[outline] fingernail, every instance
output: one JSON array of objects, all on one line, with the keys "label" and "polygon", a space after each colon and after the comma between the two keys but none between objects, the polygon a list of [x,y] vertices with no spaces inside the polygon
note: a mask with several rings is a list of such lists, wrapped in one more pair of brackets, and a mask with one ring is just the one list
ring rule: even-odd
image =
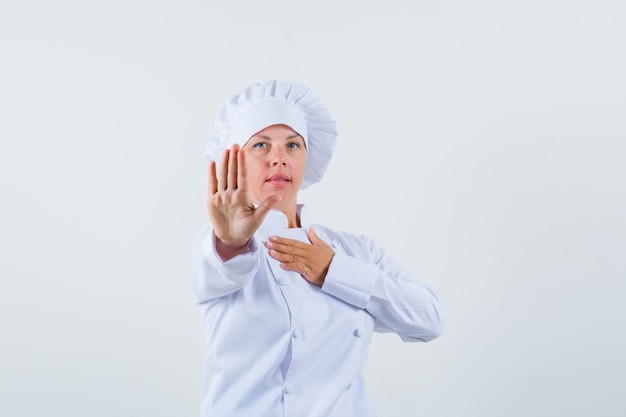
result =
[{"label": "fingernail", "polygon": [[265,242],[266,246],[266,247],[270,248],[273,247],[273,243],[269,241],[267,241]]}]

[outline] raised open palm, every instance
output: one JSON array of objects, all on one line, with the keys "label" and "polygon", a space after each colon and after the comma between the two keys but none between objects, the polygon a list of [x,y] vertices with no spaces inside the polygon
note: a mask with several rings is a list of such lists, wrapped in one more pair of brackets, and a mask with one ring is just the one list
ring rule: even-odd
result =
[{"label": "raised open palm", "polygon": [[259,228],[268,212],[280,201],[280,195],[273,195],[268,197],[256,207],[249,194],[247,188],[245,161],[245,152],[236,144],[223,153],[218,177],[216,163],[212,161],[209,168],[209,190],[207,200],[207,206],[210,220],[217,238],[226,246],[232,248],[239,248],[245,245]]}]

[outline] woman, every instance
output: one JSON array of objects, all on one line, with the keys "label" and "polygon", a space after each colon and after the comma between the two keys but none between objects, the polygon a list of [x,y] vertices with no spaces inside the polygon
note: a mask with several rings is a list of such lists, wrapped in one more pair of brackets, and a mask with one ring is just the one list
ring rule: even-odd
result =
[{"label": "woman", "polygon": [[405,341],[429,341],[441,333],[444,320],[443,305],[437,293],[427,286],[419,283],[371,240],[309,223],[305,208],[297,203],[297,191],[320,180],[332,155],[336,139],[335,122],[328,110],[310,90],[299,84],[272,81],[252,85],[226,103],[217,120],[214,134],[207,147],[207,156],[210,162],[208,208],[210,222],[194,242],[193,279],[195,300],[201,306],[209,350],[203,368],[202,416],[375,417],[375,412],[366,395],[362,373],[373,331],[395,332]]}]

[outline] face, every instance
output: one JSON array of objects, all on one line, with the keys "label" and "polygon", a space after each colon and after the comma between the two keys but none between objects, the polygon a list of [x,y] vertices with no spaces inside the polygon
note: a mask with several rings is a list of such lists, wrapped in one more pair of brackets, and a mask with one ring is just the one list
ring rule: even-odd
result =
[{"label": "face", "polygon": [[295,210],[297,203],[297,193],[303,181],[307,156],[307,151],[303,138],[287,125],[272,125],[253,135],[244,146],[248,186],[248,190],[254,202],[258,204],[271,195],[276,194],[280,195],[282,199],[276,208],[287,213]]}]

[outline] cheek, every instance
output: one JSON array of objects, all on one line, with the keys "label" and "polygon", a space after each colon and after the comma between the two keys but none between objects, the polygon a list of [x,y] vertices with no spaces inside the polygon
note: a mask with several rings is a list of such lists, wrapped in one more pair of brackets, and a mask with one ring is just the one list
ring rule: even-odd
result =
[{"label": "cheek", "polygon": [[306,155],[305,155],[301,162],[301,166],[300,164],[302,174],[303,176],[306,169],[306,165],[307,159]]},{"label": "cheek", "polygon": [[258,158],[246,155],[245,167],[247,173],[250,178],[253,178],[259,175],[260,172],[262,167],[262,163],[260,162]]},{"label": "cheek", "polygon": [[258,187],[258,186],[261,182],[262,176],[261,172],[257,169],[252,168],[247,170],[247,179],[249,184],[254,187]]}]

